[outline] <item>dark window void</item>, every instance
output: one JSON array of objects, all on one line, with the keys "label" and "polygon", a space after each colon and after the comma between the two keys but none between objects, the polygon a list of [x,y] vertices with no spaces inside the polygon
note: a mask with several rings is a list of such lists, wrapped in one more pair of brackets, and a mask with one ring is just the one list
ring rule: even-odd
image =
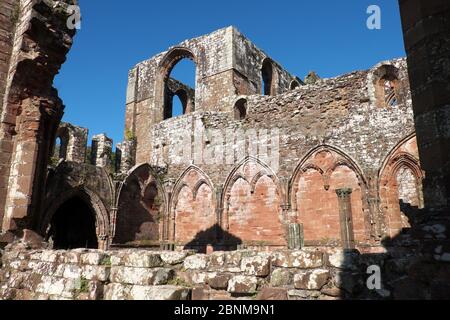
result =
[{"label": "dark window void", "polygon": [[190,112],[188,105],[189,101],[188,93],[184,89],[180,89],[175,92],[171,92],[170,88],[166,89],[167,94],[166,98],[165,119],[169,119],[173,117],[177,117],[185,114]]},{"label": "dark window void", "polygon": [[166,81],[165,80],[164,111],[164,120],[183,115],[192,111],[195,100],[196,70],[196,67],[194,62],[188,58],[186,58],[179,61],[170,72]]},{"label": "dark window void", "polygon": [[247,112],[247,100],[245,99],[240,99],[235,103],[234,110],[234,116],[235,120],[243,120],[246,118]]},{"label": "dark window void", "polygon": [[66,128],[62,128],[64,129],[59,130],[57,134],[57,138],[56,139],[54,148],[53,157],[58,160],[63,159],[65,160],[67,156],[67,152],[69,141],[69,133]]},{"label": "dark window void", "polygon": [[298,81],[294,80],[293,80],[290,85],[290,89],[293,90],[299,87],[300,87],[300,83]]},{"label": "dark window void", "polygon": [[58,209],[54,215],[51,223],[50,236],[53,240],[54,245],[54,249],[69,250],[67,249],[87,248],[94,249],[98,248],[98,242],[96,232],[96,226],[95,215],[92,209],[80,198],[76,197],[67,201]]},{"label": "dark window void", "polygon": [[262,82],[263,80],[262,87],[262,94],[265,95],[273,95],[273,67],[272,63],[269,59],[265,59],[263,63],[261,71],[262,71]]}]

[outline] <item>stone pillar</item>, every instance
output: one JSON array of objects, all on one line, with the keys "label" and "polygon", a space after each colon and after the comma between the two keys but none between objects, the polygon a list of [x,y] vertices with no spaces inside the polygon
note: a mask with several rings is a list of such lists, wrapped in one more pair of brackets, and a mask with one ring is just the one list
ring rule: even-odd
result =
[{"label": "stone pillar", "polygon": [[344,249],[355,249],[355,244],[353,228],[352,215],[351,199],[352,189],[337,189],[336,192],[338,197],[339,203],[340,216],[341,236],[341,240],[343,244]]},{"label": "stone pillar", "polygon": [[450,68],[448,68],[450,61],[450,2],[446,0],[399,0],[403,28],[405,47],[407,54],[410,81],[418,143],[422,169],[427,173],[424,183],[424,199],[426,208],[438,210],[450,207]]},{"label": "stone pillar", "polygon": [[223,237],[223,229],[222,224],[223,208],[222,204],[223,186],[221,185],[217,187],[215,191],[216,195],[216,224],[215,228],[216,234],[216,240],[219,242],[224,240]]},{"label": "stone pillar", "polygon": [[113,141],[104,134],[100,134],[93,137],[92,143],[91,156],[91,163],[96,166],[104,168],[108,168],[111,164],[112,150]]},{"label": "stone pillar", "polygon": [[71,126],[69,144],[67,150],[67,155],[66,160],[77,163],[85,163],[86,157],[86,149],[88,138],[88,129],[83,128],[79,127]]},{"label": "stone pillar", "polygon": [[304,247],[304,238],[303,225],[294,223],[289,225],[288,246],[290,250],[298,250]]},{"label": "stone pillar", "polygon": [[127,140],[117,145],[116,150],[116,172],[124,174],[128,173],[135,165],[136,144],[135,140]]}]

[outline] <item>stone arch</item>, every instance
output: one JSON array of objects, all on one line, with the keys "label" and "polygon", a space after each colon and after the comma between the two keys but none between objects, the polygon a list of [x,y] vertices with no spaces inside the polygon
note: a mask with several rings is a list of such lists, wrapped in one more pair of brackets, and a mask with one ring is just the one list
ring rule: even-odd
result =
[{"label": "stone arch", "polygon": [[117,211],[115,215],[114,244],[119,245],[127,244],[147,246],[157,246],[161,238],[162,219],[166,208],[166,194],[163,186],[158,179],[158,175],[149,164],[140,164],[131,169],[126,178],[119,188],[116,205]]},{"label": "stone arch", "polygon": [[109,244],[110,227],[108,211],[100,198],[97,194],[85,187],[80,187],[78,188],[74,188],[63,193],[56,198],[46,209],[44,218],[41,227],[40,233],[48,238],[51,237],[49,233],[51,228],[52,220],[54,218],[55,214],[64,204],[72,199],[79,198],[90,208],[95,215],[95,220],[96,234],[97,236],[99,249],[107,249]]},{"label": "stone arch", "polygon": [[290,90],[295,90],[295,89],[300,87],[301,84],[300,83],[297,79],[293,79],[295,80],[292,80],[289,86]]},{"label": "stone arch", "polygon": [[386,107],[395,107],[399,102],[400,82],[399,69],[393,65],[385,63],[378,66],[370,75],[371,79],[370,84],[372,86],[374,93],[375,103],[379,108]]},{"label": "stone arch", "polygon": [[342,242],[340,230],[342,226],[340,205],[337,190],[351,189],[351,206],[354,238],[358,242],[365,242],[370,236],[370,221],[368,204],[366,199],[367,183],[361,170],[357,163],[342,151],[334,147],[326,145],[321,145],[311,150],[300,162],[294,172],[289,184],[289,201],[291,205],[292,211],[296,213],[298,223],[303,224],[305,241],[306,245],[321,245],[336,244]]},{"label": "stone arch", "polygon": [[177,246],[202,247],[215,242],[217,238],[215,227],[217,224],[216,209],[216,198],[214,186],[210,178],[199,168],[195,166],[190,166],[181,175],[174,186],[171,199],[170,212],[170,220],[169,230],[170,238]]},{"label": "stone arch", "polygon": [[70,138],[70,133],[68,128],[66,127],[62,127],[60,126],[57,131],[55,140],[56,142],[59,138],[61,142],[59,146],[59,150],[56,150],[56,143],[54,149],[55,147],[54,157],[58,157],[59,160],[64,159],[62,160],[67,160],[67,155]]},{"label": "stone arch", "polygon": [[[379,189],[379,194],[385,225],[387,235],[394,237],[400,233],[405,228],[410,228],[414,215],[419,209],[423,208],[423,199],[422,182],[424,178],[424,174],[420,166],[419,154],[415,134],[412,134],[404,139],[389,153],[380,170],[379,177],[380,184]],[[407,193],[401,195],[402,191]],[[402,173],[405,176],[401,177]]]},{"label": "stone arch", "polygon": [[241,98],[237,100],[234,105],[234,120],[238,121],[245,120],[245,119],[247,115],[247,99],[243,98]]},{"label": "stone arch", "polygon": [[286,236],[286,218],[282,209],[283,193],[280,183],[276,175],[271,168],[258,159],[252,157],[248,157],[234,168],[228,177],[224,186],[222,200],[223,213],[221,224],[223,229],[229,234],[247,244],[251,244],[261,246],[274,246],[283,247],[287,245]]},{"label": "stone arch", "polygon": [[278,74],[276,68],[272,59],[266,57],[262,62],[261,66],[262,90],[263,95],[272,96],[277,94],[278,88]]},{"label": "stone arch", "polygon": [[156,79],[155,84],[155,105],[157,110],[161,110],[161,119],[166,119],[170,118],[171,114],[169,99],[171,102],[171,96],[169,93],[168,85],[167,84],[171,73],[173,69],[181,60],[186,59],[193,61],[196,67],[196,86],[197,88],[198,68],[198,63],[197,58],[194,54],[189,48],[180,47],[176,47],[168,51],[162,59],[157,69]]}]

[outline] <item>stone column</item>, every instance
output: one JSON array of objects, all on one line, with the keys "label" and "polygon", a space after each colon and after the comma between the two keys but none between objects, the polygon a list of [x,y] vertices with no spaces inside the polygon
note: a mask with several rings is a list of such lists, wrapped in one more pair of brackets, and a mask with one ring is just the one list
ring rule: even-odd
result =
[{"label": "stone column", "polygon": [[450,4],[449,0],[399,0],[403,28],[405,47],[407,54],[410,81],[418,143],[422,169],[427,173],[424,183],[425,208],[438,210],[450,207],[450,70],[448,66],[450,62]]},{"label": "stone column", "polygon": [[341,236],[341,240],[343,244],[344,249],[355,249],[355,244],[353,228],[352,215],[351,199],[352,189],[337,189],[336,192],[338,197],[339,203],[340,216]]},{"label": "stone column", "polygon": [[223,241],[223,228],[222,224],[223,208],[222,204],[223,186],[221,185],[216,188],[215,193],[216,191],[216,227],[215,225],[216,233],[216,240],[219,242]]},{"label": "stone column", "polygon": [[112,149],[113,141],[104,134],[100,134],[93,137],[92,143],[91,156],[91,163],[96,166],[104,168],[110,167],[111,163]]},{"label": "stone column", "polygon": [[116,172],[120,173],[125,174],[135,166],[136,143],[135,140],[127,140],[117,145],[116,150]]}]

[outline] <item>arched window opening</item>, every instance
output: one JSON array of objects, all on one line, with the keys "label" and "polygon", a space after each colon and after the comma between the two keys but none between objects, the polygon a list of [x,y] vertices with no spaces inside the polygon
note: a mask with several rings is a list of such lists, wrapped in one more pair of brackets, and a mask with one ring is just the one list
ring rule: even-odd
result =
[{"label": "arched window opening", "polygon": [[57,159],[58,161],[60,158],[64,158],[66,156],[63,154],[63,150],[61,148],[62,144],[62,140],[59,136],[58,138],[57,136],[54,148],[54,152],[53,157]]},{"label": "arched window opening", "polygon": [[65,128],[60,128],[60,130],[58,131],[53,150],[53,152],[51,155],[50,163],[53,165],[57,165],[61,160],[66,160],[67,156],[68,147],[69,141],[69,133],[67,129]]},{"label": "arched window opening", "polygon": [[395,107],[400,103],[398,93],[399,95],[399,70],[395,66],[389,65],[382,65],[373,72],[375,95],[376,101],[376,105],[381,108],[386,107]]},{"label": "arched window opening", "polygon": [[290,90],[294,90],[299,87],[300,87],[300,85],[299,81],[295,80],[293,80],[290,85]]},{"label": "arched window opening", "polygon": [[98,242],[96,232],[96,221],[95,214],[91,207],[78,197],[74,197],[66,202],[57,210],[52,219],[49,235],[50,238],[53,243],[53,248],[59,250],[66,250],[82,248],[97,249],[98,247]]},{"label": "arched window opening", "polygon": [[234,110],[234,118],[236,121],[240,121],[245,119],[247,114],[247,100],[245,99],[240,99],[235,103]]},{"label": "arched window opening", "polygon": [[274,95],[274,74],[273,65],[270,59],[265,59],[263,63],[261,71],[262,73],[262,94],[265,95]]},{"label": "arched window opening", "polygon": [[384,90],[385,102],[386,106],[391,107],[397,106],[398,102],[396,94],[396,82],[392,80],[384,79]]},{"label": "arched window opening", "polygon": [[165,92],[164,97],[164,120],[183,115],[194,111],[195,97],[196,73],[196,67],[194,62],[188,57],[185,58],[182,58],[175,62],[173,67],[168,71],[168,75],[165,81],[164,88]]}]

